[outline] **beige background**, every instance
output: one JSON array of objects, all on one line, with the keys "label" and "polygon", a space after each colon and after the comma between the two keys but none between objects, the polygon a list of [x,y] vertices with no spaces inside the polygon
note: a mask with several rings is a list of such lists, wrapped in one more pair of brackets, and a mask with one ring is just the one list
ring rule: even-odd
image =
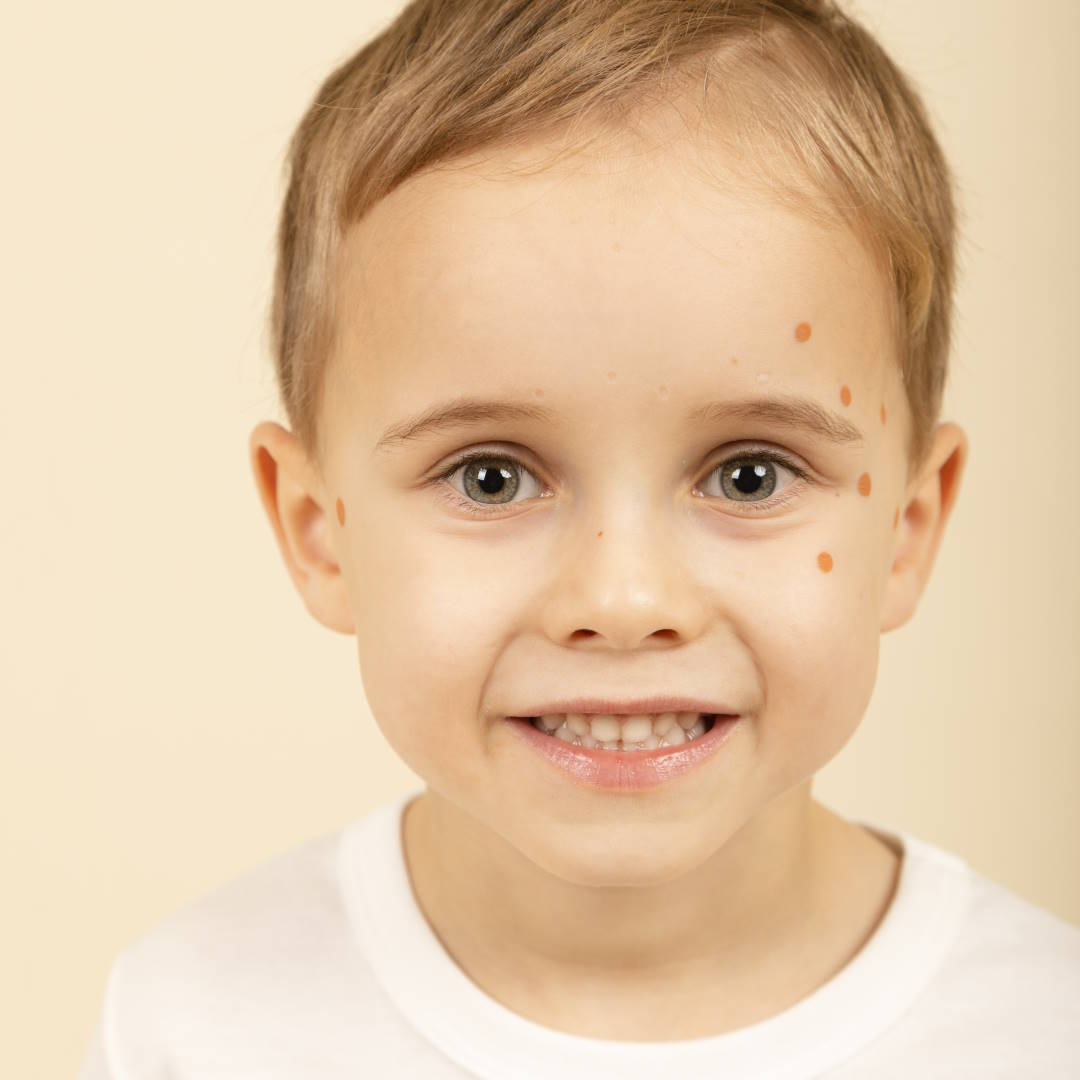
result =
[{"label": "beige background", "polygon": [[[278,416],[264,329],[283,147],[320,79],[400,8],[398,1],[160,5],[104,0],[96,4],[22,5],[8,13],[0,66],[4,102],[3,385],[0,432],[3,467],[0,813],[0,1027],[0,1075],[27,1079],[74,1075],[98,1012],[110,958],[168,912],[274,854],[334,828],[420,782],[384,744],[364,701],[352,639],[323,629],[308,615],[287,576],[252,485],[245,440],[257,419]],[[959,179],[966,221],[954,365],[944,413],[967,428],[973,450],[958,506],[917,616],[883,641],[879,680],[865,723],[814,785],[822,800],[849,816],[896,825],[961,854],[977,869],[1072,922],[1079,922],[1080,619],[1078,453],[1078,126],[1080,6],[1071,0],[863,0],[856,8],[922,88]]]}]

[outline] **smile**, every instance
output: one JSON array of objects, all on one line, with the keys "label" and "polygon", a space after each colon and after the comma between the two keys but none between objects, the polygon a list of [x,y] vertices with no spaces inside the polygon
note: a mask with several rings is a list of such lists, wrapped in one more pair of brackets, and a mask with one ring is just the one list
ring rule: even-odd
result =
[{"label": "smile", "polygon": [[603,749],[629,752],[679,746],[699,738],[711,729],[716,719],[715,715],[691,712],[668,712],[659,714],[623,716],[610,715],[558,714],[527,718],[535,729],[572,745],[593,749]]}]

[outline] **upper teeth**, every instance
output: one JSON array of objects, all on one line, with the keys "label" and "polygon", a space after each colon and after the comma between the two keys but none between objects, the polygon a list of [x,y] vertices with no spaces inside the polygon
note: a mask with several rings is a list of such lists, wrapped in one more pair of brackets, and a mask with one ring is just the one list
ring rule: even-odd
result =
[{"label": "upper teeth", "polygon": [[533,721],[533,725],[562,740],[587,747],[599,747],[607,749],[619,749],[627,745],[645,749],[677,745],[700,736],[705,732],[705,724],[698,712],[669,712],[658,714],[641,714],[626,716],[605,715],[563,714],[544,715]]}]

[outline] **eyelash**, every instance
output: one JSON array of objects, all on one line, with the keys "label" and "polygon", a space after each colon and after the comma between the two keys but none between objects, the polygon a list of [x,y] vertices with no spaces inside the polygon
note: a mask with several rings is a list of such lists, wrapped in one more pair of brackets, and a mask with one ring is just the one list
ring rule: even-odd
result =
[{"label": "eyelash", "polygon": [[[458,458],[447,468],[427,481],[428,485],[444,488],[438,493],[453,505],[480,516],[490,516],[504,507],[494,505],[486,507],[463,498],[455,489],[442,483],[461,468],[479,460],[487,461],[501,460],[510,462],[532,475],[536,475],[516,457],[504,451],[478,449],[464,454]],[[812,478],[806,470],[785,455],[766,448],[751,448],[733,453],[719,462],[704,475],[710,477],[725,465],[734,460],[764,460],[784,466],[797,476],[803,484],[812,482]],[[794,483],[782,496],[762,502],[740,503],[736,500],[722,498],[718,501],[749,507],[754,513],[759,508],[766,510],[774,510],[784,505],[793,498],[792,489],[800,490],[802,485]]]}]

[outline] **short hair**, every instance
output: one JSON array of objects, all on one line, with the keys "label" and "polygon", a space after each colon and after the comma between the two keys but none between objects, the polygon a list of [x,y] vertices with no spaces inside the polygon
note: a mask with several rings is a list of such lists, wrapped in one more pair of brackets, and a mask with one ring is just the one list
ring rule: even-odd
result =
[{"label": "short hair", "polygon": [[[337,340],[339,261],[344,236],[374,204],[419,171],[492,147],[519,145],[563,125],[587,130],[612,121],[626,125],[646,107],[700,87],[703,117],[716,116],[716,130],[738,136],[730,145],[754,153],[763,170],[779,182],[768,193],[822,221],[847,223],[868,246],[888,288],[893,338],[911,419],[906,450],[909,469],[922,464],[940,410],[948,360],[955,257],[955,214],[950,173],[916,90],[866,29],[828,0],[413,0],[380,33],[325,78],[291,138],[284,166],[288,184],[279,219],[270,330],[279,391],[292,429],[321,474],[320,403]],[[784,161],[784,180],[768,162]]]}]

